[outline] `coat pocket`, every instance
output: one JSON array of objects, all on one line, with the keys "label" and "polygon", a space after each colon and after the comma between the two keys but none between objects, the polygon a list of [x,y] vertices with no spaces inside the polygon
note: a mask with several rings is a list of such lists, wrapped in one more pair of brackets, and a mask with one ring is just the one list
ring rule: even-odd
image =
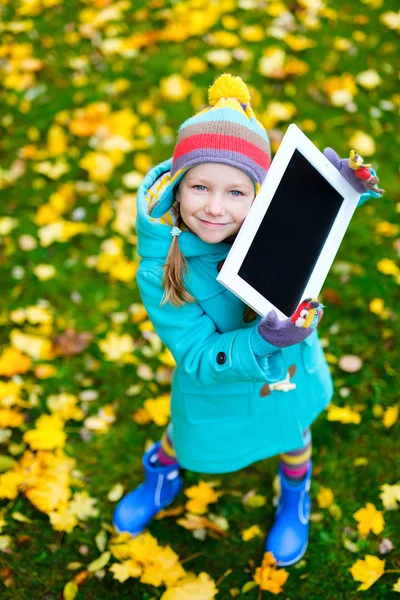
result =
[{"label": "coat pocket", "polygon": [[198,424],[211,423],[215,421],[225,421],[235,419],[248,419],[250,415],[251,394],[253,390],[253,384],[249,382],[241,382],[219,385],[213,385],[205,387],[198,386],[193,380],[184,374],[180,373],[178,377],[178,386],[183,396],[184,409],[188,422],[192,424]]}]

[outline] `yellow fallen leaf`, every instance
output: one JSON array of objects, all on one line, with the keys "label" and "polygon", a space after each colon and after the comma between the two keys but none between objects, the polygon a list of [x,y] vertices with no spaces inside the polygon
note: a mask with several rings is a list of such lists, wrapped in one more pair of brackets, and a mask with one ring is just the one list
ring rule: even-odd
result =
[{"label": "yellow fallen leaf", "polygon": [[74,582],[70,581],[64,586],[63,593],[63,600],[74,600],[76,597],[78,593],[78,587]]},{"label": "yellow fallen leaf", "polygon": [[31,359],[16,348],[9,347],[4,350],[0,357],[0,375],[8,377],[11,377],[16,374],[25,373],[29,370],[32,362]]},{"label": "yellow fallen leaf", "polygon": [[393,426],[396,422],[398,418],[399,412],[399,407],[400,406],[396,405],[395,406],[389,407],[386,409],[383,415],[383,423],[386,428],[389,428]]},{"label": "yellow fallen leaf", "polygon": [[114,579],[116,579],[122,583],[131,577],[140,577],[144,568],[137,562],[131,559],[120,563],[115,563],[111,566],[109,570],[114,574]]},{"label": "yellow fallen leaf", "polygon": [[111,552],[109,551],[105,551],[107,552],[102,553],[97,559],[93,561],[88,565],[87,570],[90,572],[95,572],[100,570],[106,566],[106,565],[109,561],[111,557]]},{"label": "yellow fallen leaf", "polygon": [[165,426],[168,422],[170,418],[170,397],[169,393],[154,399],[149,399],[144,402],[144,408],[147,412],[156,425],[161,426]]},{"label": "yellow fallen leaf", "polygon": [[208,504],[217,502],[219,495],[207,482],[201,481],[197,486],[193,486],[185,490],[185,494],[190,500],[186,503],[186,507],[189,512],[196,514],[204,514],[207,510]]},{"label": "yellow fallen leaf", "polygon": [[317,499],[318,505],[321,508],[328,508],[332,505],[334,500],[334,496],[332,491],[330,488],[326,488],[323,486],[321,486],[319,491],[317,495]]},{"label": "yellow fallen leaf", "polygon": [[360,414],[353,410],[347,405],[343,407],[336,406],[336,405],[331,404],[328,406],[328,410],[327,419],[330,421],[338,421],[347,424],[351,423],[355,424],[359,424],[361,422],[361,418]]},{"label": "yellow fallen leaf", "polygon": [[187,575],[184,579],[180,580],[177,584],[165,591],[160,600],[213,600],[218,591],[214,582],[207,573],[201,572],[198,576],[191,574]]},{"label": "yellow fallen leaf", "polygon": [[16,329],[13,329],[10,335],[11,344],[20,351],[31,357],[34,360],[42,359],[47,360],[53,358],[52,347],[52,342],[47,338],[37,335],[30,335]]},{"label": "yellow fallen leaf", "polygon": [[385,561],[371,555],[366,555],[364,560],[359,559],[349,570],[352,575],[354,580],[362,582],[362,584],[357,590],[368,590],[384,573]]},{"label": "yellow fallen leaf", "polygon": [[36,428],[28,431],[23,436],[24,441],[29,444],[32,449],[37,450],[51,450],[65,446],[66,439],[66,435],[63,429],[64,422],[59,416],[55,415],[50,416],[43,414],[36,422]]},{"label": "yellow fallen leaf", "polygon": [[260,529],[259,525],[254,525],[242,531],[241,532],[243,541],[248,541],[252,539],[257,536],[262,536],[262,533]]},{"label": "yellow fallen leaf", "polygon": [[387,484],[383,484],[380,488],[382,491],[380,495],[383,505],[386,510],[395,510],[399,507],[400,501],[400,483],[392,485]]},{"label": "yellow fallen leaf", "polygon": [[283,585],[285,584],[289,576],[289,573],[283,569],[276,569],[276,560],[271,552],[265,552],[261,566],[257,568],[254,577],[254,579],[258,584],[262,590],[268,591],[274,594],[279,594],[282,590]]},{"label": "yellow fallen leaf", "polygon": [[383,531],[385,524],[383,516],[381,512],[376,509],[372,503],[367,503],[365,507],[360,509],[353,514],[353,516],[358,523],[357,527],[360,534],[364,536],[368,534],[371,531],[377,535]]}]

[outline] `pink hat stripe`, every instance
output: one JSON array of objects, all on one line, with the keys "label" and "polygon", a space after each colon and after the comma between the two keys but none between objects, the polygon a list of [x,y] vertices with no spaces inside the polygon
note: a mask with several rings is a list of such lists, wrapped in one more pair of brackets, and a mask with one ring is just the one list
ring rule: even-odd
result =
[{"label": "pink hat stripe", "polygon": [[229,165],[237,168],[238,163],[240,162],[242,170],[255,182],[257,187],[259,181],[263,181],[268,171],[256,163],[247,156],[231,150],[210,150],[206,152],[201,148],[197,148],[187,154],[182,155],[178,160],[173,163],[171,170],[171,185],[176,185],[185,171],[194,166],[203,163],[217,163]]},{"label": "pink hat stripe", "polygon": [[198,134],[182,140],[176,146],[173,157],[173,163],[183,155],[196,149],[203,148],[206,156],[207,149],[228,150],[242,154],[250,158],[263,168],[268,170],[270,163],[270,159],[268,155],[257,146],[243,139],[225,135],[205,134]]}]

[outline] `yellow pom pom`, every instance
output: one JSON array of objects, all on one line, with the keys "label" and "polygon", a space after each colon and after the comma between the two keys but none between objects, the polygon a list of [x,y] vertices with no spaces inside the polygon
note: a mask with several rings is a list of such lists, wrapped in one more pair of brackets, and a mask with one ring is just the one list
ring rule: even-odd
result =
[{"label": "yellow pom pom", "polygon": [[223,74],[218,78],[210,88],[208,94],[209,104],[214,107],[221,98],[233,98],[238,100],[242,104],[250,104],[250,96],[249,91],[246,85],[240,77],[235,77],[229,74]]}]

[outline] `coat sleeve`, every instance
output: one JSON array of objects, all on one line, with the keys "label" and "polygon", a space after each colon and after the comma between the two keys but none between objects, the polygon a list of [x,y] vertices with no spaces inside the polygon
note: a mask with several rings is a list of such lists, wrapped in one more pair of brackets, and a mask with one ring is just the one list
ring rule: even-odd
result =
[{"label": "coat sleeve", "polygon": [[137,280],[143,303],[156,332],[172,354],[181,371],[203,386],[244,381],[256,381],[272,383],[281,380],[283,369],[283,361],[281,349],[265,357],[257,357],[252,350],[251,341],[252,328],[239,329],[221,334],[216,329],[214,321],[206,314],[197,302],[187,303],[180,307],[175,307],[169,303],[161,304],[163,296],[162,271],[138,269]]}]

